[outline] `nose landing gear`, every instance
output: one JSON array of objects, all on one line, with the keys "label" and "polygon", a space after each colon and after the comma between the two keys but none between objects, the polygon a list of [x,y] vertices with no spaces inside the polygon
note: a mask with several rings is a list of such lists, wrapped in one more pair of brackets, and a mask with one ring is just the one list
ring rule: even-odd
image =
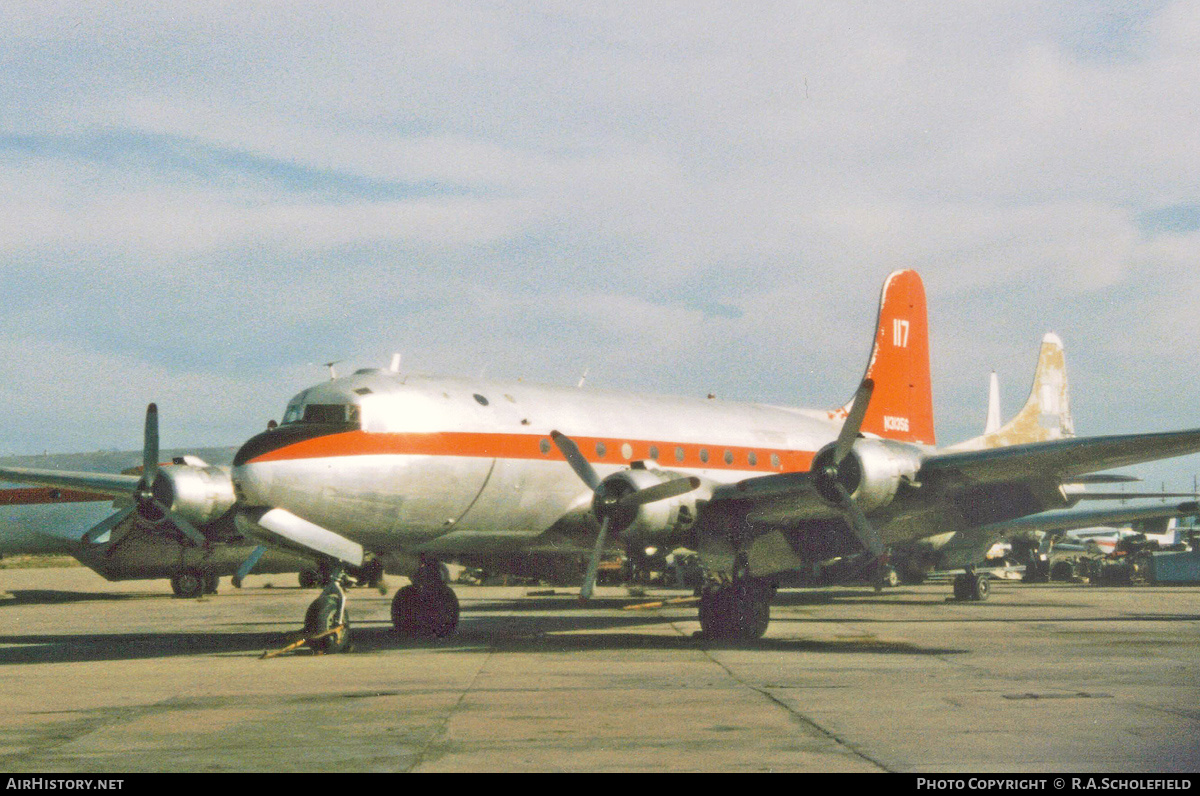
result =
[{"label": "nose landing gear", "polygon": [[308,607],[305,619],[305,632],[308,646],[319,654],[349,651],[349,614],[346,608],[346,598],[341,586],[340,571],[322,593]]}]

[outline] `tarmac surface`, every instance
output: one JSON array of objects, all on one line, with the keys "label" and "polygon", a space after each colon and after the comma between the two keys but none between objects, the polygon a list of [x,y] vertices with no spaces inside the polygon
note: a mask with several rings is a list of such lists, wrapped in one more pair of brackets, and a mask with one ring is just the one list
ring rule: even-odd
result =
[{"label": "tarmac surface", "polygon": [[878,595],[866,587],[780,591],[766,639],[754,644],[713,644],[694,636],[699,627],[693,604],[630,612],[620,608],[648,600],[616,587],[598,589],[598,599],[582,608],[568,589],[533,597],[525,587],[455,587],[463,606],[458,634],[440,643],[402,642],[391,633],[388,597],[366,588],[350,591],[354,651],[319,657],[303,651],[264,661],[258,656],[293,639],[316,592],[298,589],[294,576],[252,576],[242,591],[223,583],[219,595],[198,600],[174,600],[165,581],[107,583],[90,571],[76,568],[0,571],[0,695],[0,772],[280,771],[610,771],[1176,772],[1200,770],[1200,587],[1124,587],[996,582],[987,603],[951,602],[948,583],[895,588]]}]

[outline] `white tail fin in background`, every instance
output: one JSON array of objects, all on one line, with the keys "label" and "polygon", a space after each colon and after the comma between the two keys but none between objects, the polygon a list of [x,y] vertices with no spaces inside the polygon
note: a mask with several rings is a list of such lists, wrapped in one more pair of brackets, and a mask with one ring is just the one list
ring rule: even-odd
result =
[{"label": "white tail fin in background", "polygon": [[[1062,342],[1054,333],[1044,335],[1029,398],[1021,411],[1007,423],[991,431],[991,405],[989,411],[988,431],[983,435],[949,447],[950,451],[975,450],[1036,442],[1074,436],[1073,420],[1070,411],[1069,393]],[[998,387],[996,387],[996,412],[998,424]]]},{"label": "white tail fin in background", "polygon": [[984,435],[993,433],[999,430],[1001,423],[1001,416],[999,400],[999,389],[998,378],[996,372],[992,371],[990,376],[989,391],[989,400]]}]

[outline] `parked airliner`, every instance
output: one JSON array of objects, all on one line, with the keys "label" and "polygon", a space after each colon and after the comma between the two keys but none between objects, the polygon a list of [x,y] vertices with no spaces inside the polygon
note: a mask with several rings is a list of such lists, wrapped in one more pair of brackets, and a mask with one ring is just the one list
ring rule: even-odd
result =
[{"label": "parked airliner", "polygon": [[[915,271],[897,271],[885,279],[866,372],[851,401],[834,411],[491,381],[424,377],[370,369],[313,386],[291,399],[279,426],[256,435],[241,447],[229,468],[157,464],[157,408],[147,410],[143,473],[134,477],[0,467],[0,478],[133,497],[129,505],[87,532],[96,539],[135,511],[161,528],[201,545],[212,529],[231,519],[246,536],[338,566],[359,567],[374,560],[413,579],[391,603],[396,630],[422,636],[445,636],[458,624],[458,599],[439,577],[438,561],[533,551],[592,551],[582,593],[590,594],[601,553],[611,542],[695,549],[706,572],[698,609],[702,631],[709,637],[758,638],[766,631],[775,575],[822,561],[853,558],[860,573],[882,571],[887,547],[944,532],[961,531],[1071,505],[1065,486],[1100,470],[1200,451],[1200,430],[1086,438],[1065,436],[991,447],[961,446],[938,450],[934,433],[925,291]],[[345,596],[335,579],[307,610],[306,626],[317,647],[333,652],[347,645],[349,621]],[[981,575],[965,592],[985,590]]]}]

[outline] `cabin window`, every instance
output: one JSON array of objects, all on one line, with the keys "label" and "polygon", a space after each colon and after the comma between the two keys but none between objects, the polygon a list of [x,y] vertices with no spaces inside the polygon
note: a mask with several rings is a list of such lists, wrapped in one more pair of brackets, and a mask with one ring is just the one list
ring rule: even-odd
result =
[{"label": "cabin window", "polygon": [[757,456],[755,451],[749,452],[747,457],[749,465],[752,467],[757,466]]},{"label": "cabin window", "polygon": [[633,451],[632,446],[628,443],[623,443],[621,448],[622,456],[627,460],[632,458]]},{"label": "cabin window", "polygon": [[724,454],[724,460],[726,464],[731,465],[733,464],[734,458],[732,451],[726,450]]},{"label": "cabin window", "polygon": [[700,461],[703,463],[707,463],[709,459],[709,451],[705,448],[701,448],[699,454]]},{"label": "cabin window", "polygon": [[607,450],[605,444],[602,442],[597,442],[595,447],[596,455],[601,458],[605,457]]},{"label": "cabin window", "polygon": [[649,458],[652,460],[657,460],[659,457],[659,451],[657,447],[652,445],[649,449]]},{"label": "cabin window", "polygon": [[488,406],[489,402],[487,398],[480,394],[474,394],[473,396],[474,400],[482,406]]},{"label": "cabin window", "polygon": [[683,446],[678,446],[675,450],[675,458],[677,462],[683,462],[685,458],[685,452]]},{"label": "cabin window", "polygon": [[551,443],[549,439],[543,438],[539,444],[540,449],[543,454],[549,454],[551,450]]},{"label": "cabin window", "polygon": [[771,466],[774,468],[781,468],[781,462],[780,458],[778,454],[771,454]]}]

